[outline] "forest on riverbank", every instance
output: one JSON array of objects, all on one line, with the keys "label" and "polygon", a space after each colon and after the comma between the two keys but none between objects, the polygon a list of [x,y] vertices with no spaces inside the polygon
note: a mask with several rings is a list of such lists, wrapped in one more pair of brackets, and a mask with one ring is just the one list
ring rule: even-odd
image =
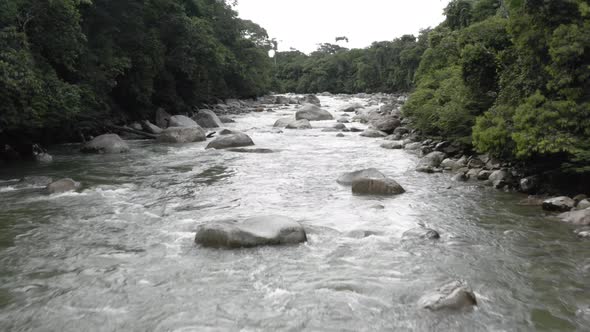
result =
[{"label": "forest on riverbank", "polygon": [[218,99],[254,97],[266,93],[270,89],[271,62],[266,53],[273,47],[265,30],[253,22],[238,18],[230,3],[216,0],[2,0],[0,6],[0,143],[48,143],[60,141],[59,136],[70,136],[77,131],[89,130],[100,125],[106,120],[114,123],[153,118],[157,108],[163,108],[174,114],[191,112],[195,106]]},{"label": "forest on riverbank", "polygon": [[509,160],[524,161],[572,172],[590,172],[590,5],[584,0],[452,0],[445,10],[446,20],[434,29],[424,30],[419,37],[404,36],[391,42],[379,42],[364,50],[348,50],[337,45],[325,44],[309,56],[296,51],[278,53],[276,78],[279,91],[313,92],[328,91],[336,93],[412,91],[403,113],[414,121],[413,125],[425,135],[458,141],[473,147],[478,151]]}]

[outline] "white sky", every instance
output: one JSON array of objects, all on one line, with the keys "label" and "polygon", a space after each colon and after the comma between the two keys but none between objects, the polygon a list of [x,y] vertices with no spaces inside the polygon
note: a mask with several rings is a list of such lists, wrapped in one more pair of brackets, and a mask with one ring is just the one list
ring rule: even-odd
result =
[{"label": "white sky", "polygon": [[364,0],[360,1],[348,0],[238,0],[237,10],[241,18],[251,20],[259,24],[267,30],[271,38],[276,38],[279,42],[279,50],[284,51],[292,47],[304,52],[309,53],[317,49],[317,44],[326,42],[335,43],[335,38],[339,36],[349,37],[350,43],[340,42],[339,45],[350,48],[361,48],[369,46],[373,41],[392,40],[405,34],[412,34],[417,35],[420,29],[434,27],[444,20],[443,10],[450,0]]}]

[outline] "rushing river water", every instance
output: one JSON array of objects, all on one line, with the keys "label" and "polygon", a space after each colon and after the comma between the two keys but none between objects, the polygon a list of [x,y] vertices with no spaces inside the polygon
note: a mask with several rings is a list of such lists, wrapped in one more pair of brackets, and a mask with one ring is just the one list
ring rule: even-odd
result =
[{"label": "rushing river water", "polygon": [[[405,151],[380,149],[380,141],[350,133],[341,138],[320,128],[333,126],[334,121],[313,122],[314,129],[279,132],[271,127],[277,118],[293,114],[293,108],[270,113],[239,115],[230,127],[247,132],[259,147],[277,150],[267,155],[205,150],[205,143],[163,145],[148,141],[131,142],[132,152],[120,155],[84,155],[77,152],[77,146],[63,146],[52,151],[55,161],[47,165],[19,165],[1,170],[0,212],[0,331],[301,331],[407,331],[481,331],[588,330],[590,323],[590,242],[577,239],[571,228],[542,213],[541,208],[516,205],[523,196],[481,187],[479,183],[452,183],[449,174],[430,175],[413,171],[419,157]],[[271,214],[286,215],[303,223],[310,241],[302,245],[234,250],[201,249],[192,242],[199,225],[217,220]],[[423,293],[453,279],[465,279],[475,291],[480,305],[475,310],[455,313],[434,313],[418,308],[416,302]],[[402,184],[408,193],[391,198],[353,196],[350,189],[335,182],[340,173],[368,167],[376,167]],[[85,185],[80,192],[47,196],[37,188],[15,189],[10,180],[27,175],[48,175],[56,178],[71,177]],[[440,231],[442,238],[437,242],[402,242],[402,233],[421,222]],[[325,108],[333,112],[346,101],[321,97]],[[356,230],[371,230],[378,234],[364,238],[349,234]]]}]

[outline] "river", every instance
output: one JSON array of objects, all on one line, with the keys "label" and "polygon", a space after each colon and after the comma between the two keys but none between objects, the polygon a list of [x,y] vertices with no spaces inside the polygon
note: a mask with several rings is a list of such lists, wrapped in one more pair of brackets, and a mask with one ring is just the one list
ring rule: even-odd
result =
[{"label": "river", "polygon": [[[380,149],[380,140],[347,133],[344,138],[320,129],[334,125],[335,121],[312,122],[314,129],[278,132],[272,126],[276,119],[294,114],[292,108],[240,115],[228,127],[245,131],[259,147],[273,149],[276,153],[254,154],[204,149],[206,143],[168,145],[145,141],[131,141],[131,153],[116,155],[86,155],[78,153],[76,144],[51,149],[55,162],[45,165],[14,165],[0,170],[0,331],[405,331],[586,331],[590,325],[590,242],[577,239],[571,229],[537,207],[524,207],[517,204],[524,196],[483,187],[477,182],[453,183],[450,174],[425,174],[414,171],[419,157],[402,150]],[[224,218],[242,218],[270,214],[290,216],[305,226],[309,241],[303,245],[233,250],[204,249],[193,244],[198,225]],[[416,307],[420,295],[455,278],[467,281],[476,293],[479,304],[475,310],[453,313],[431,312]],[[389,198],[352,196],[350,188],[335,183],[340,173],[374,166],[398,181],[408,192]],[[80,192],[47,196],[38,188],[16,189],[13,180],[26,175],[48,175],[56,178],[71,177],[84,185]],[[422,223],[441,232],[440,241],[402,241],[401,233]],[[333,112],[346,102],[367,100],[320,97],[323,106]],[[369,237],[353,236],[357,230],[376,232]]]}]

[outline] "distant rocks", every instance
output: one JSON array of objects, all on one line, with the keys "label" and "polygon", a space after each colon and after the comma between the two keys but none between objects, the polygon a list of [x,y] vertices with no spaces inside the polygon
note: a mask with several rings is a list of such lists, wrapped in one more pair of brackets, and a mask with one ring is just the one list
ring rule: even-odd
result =
[{"label": "distant rocks", "polygon": [[84,145],[81,150],[82,152],[87,153],[113,154],[120,153],[129,152],[129,145],[116,134],[105,134],[96,137],[92,140]]},{"label": "distant rocks", "polygon": [[314,95],[310,94],[306,95],[305,95],[301,102],[303,104],[307,103],[310,104],[320,107],[322,106],[320,101],[318,97]]},{"label": "distant rocks", "polygon": [[302,120],[304,119],[310,121],[314,121],[333,120],[333,117],[331,113],[327,111],[322,109],[316,105],[310,104],[306,104],[296,112],[296,120]]},{"label": "distant rocks", "polygon": [[158,141],[165,143],[187,143],[205,141],[206,139],[206,133],[204,129],[197,125],[192,127],[171,127],[166,129],[162,132],[158,138]]},{"label": "distant rocks", "polygon": [[352,103],[354,104],[350,104],[340,107],[338,110],[338,112],[351,113],[355,112],[357,109],[361,109],[364,107],[359,103]]},{"label": "distant rocks", "polygon": [[198,231],[195,238],[196,243],[205,247],[220,248],[228,248],[226,249],[249,247],[272,245],[282,245],[295,244],[307,241],[305,230],[299,223],[289,218],[281,216],[262,216],[248,219],[241,221],[220,221],[203,225]]},{"label": "distant rocks", "polygon": [[468,309],[477,305],[477,302],[475,294],[469,286],[463,281],[454,281],[440,287],[437,289],[421,297],[418,303],[420,307],[434,311],[445,310],[453,310]]},{"label": "distant rocks", "polygon": [[77,190],[81,185],[80,183],[73,180],[69,178],[65,178],[51,183],[46,187],[46,191],[50,194],[56,194],[68,192]]},{"label": "distant rocks", "polygon": [[216,138],[207,145],[206,149],[223,149],[250,146],[255,145],[251,138],[247,135],[243,133],[235,133],[237,134],[224,135]]}]

